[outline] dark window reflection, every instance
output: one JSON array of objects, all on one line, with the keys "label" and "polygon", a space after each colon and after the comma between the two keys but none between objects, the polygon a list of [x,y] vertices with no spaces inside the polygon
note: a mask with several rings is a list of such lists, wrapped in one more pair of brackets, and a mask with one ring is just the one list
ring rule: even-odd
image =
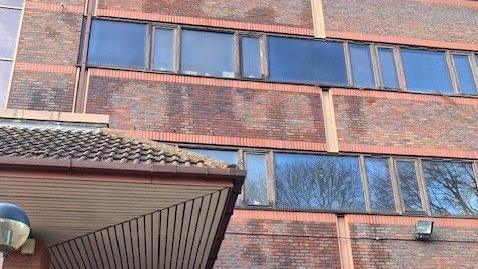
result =
[{"label": "dark window reflection", "polygon": [[237,151],[227,150],[220,150],[200,149],[188,149],[188,150],[205,156],[225,162],[229,164],[238,164],[238,155]]},{"label": "dark window reflection", "polygon": [[274,81],[311,83],[320,83],[334,85],[347,85],[347,77],[343,47],[343,44],[339,42],[329,42],[313,40],[299,39],[272,36],[268,38],[268,51],[270,79]]},{"label": "dark window reflection", "polygon": [[351,43],[349,47],[353,81],[354,86],[366,88],[374,88],[375,86],[373,68],[370,50],[370,46],[363,44],[355,44]]},{"label": "dark window reflection", "polygon": [[275,154],[275,178],[277,186],[277,206],[283,208],[312,209],[356,211],[361,211],[365,210],[364,196],[360,176],[358,158],[354,157],[340,156],[329,156],[294,154]]},{"label": "dark window reflection", "polygon": [[420,192],[418,185],[415,163],[410,161],[396,161],[397,174],[399,179],[400,185],[401,196],[403,203],[405,212],[422,212],[423,210],[422,202]]},{"label": "dark window reflection", "polygon": [[467,55],[453,55],[453,58],[456,70],[459,85],[461,93],[466,94],[473,95],[477,95],[477,90],[474,79],[469,58]]},{"label": "dark window reflection", "polygon": [[232,78],[235,77],[234,68],[234,41],[233,34],[191,30],[183,30],[181,33],[181,71],[186,74],[211,76],[228,77]]},{"label": "dark window reflection", "polygon": [[389,169],[388,160],[384,158],[378,158],[366,157],[365,160],[365,165],[369,188],[372,211],[377,212],[396,212],[393,191]]},{"label": "dark window reflection", "polygon": [[404,70],[408,89],[412,91],[427,92],[453,93],[451,81],[444,52],[402,48],[401,53]]},{"label": "dark window reflection", "polygon": [[241,37],[241,60],[242,76],[248,78],[261,78],[261,71],[260,42],[258,37],[246,37]]},{"label": "dark window reflection", "polygon": [[92,23],[88,55],[88,64],[97,66],[108,67],[118,67],[132,69],[142,69],[145,67],[146,33],[146,24],[113,21],[101,20],[94,20]]},{"label": "dark window reflection", "polygon": [[424,176],[427,183],[427,187],[432,213],[440,215],[476,215],[478,212],[478,193],[471,163],[465,163],[438,161],[423,161]]},{"label": "dark window reflection", "polygon": [[247,205],[256,205],[265,206],[269,205],[268,201],[267,188],[267,156],[264,154],[246,154],[245,163],[247,172],[245,182],[245,200]]},{"label": "dark window reflection", "polygon": [[174,41],[173,43],[174,30],[172,29],[156,28],[154,35],[154,54],[152,62],[154,70],[165,71],[173,71],[173,47]]},{"label": "dark window reflection", "polygon": [[382,79],[382,86],[386,88],[395,89],[399,88],[398,76],[397,76],[395,60],[394,56],[393,49],[389,48],[378,48],[378,58],[380,66],[380,70]]}]

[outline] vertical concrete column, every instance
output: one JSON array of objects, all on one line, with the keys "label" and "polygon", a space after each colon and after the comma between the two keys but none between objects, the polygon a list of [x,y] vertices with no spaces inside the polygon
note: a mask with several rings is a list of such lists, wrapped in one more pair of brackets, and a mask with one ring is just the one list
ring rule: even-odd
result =
[{"label": "vertical concrete column", "polygon": [[329,152],[338,153],[339,151],[338,139],[337,132],[335,114],[332,96],[328,88],[322,88],[322,95],[321,93],[322,101],[324,124],[326,137],[327,151]]},{"label": "vertical concrete column", "polygon": [[337,232],[339,244],[339,247],[341,266],[342,269],[354,269],[353,257],[351,243],[350,233],[349,228],[349,224],[347,221],[345,216],[337,216]]},{"label": "vertical concrete column", "polygon": [[325,32],[325,26],[324,11],[323,7],[322,0],[311,0],[311,5],[313,22],[314,30],[314,36],[317,38],[324,38],[326,37]]},{"label": "vertical concrete column", "polygon": [[4,259],[4,265],[3,269],[49,269],[50,261],[50,256],[47,247],[42,242],[37,240],[35,246],[35,251],[33,255],[22,254],[19,250],[8,254]]}]

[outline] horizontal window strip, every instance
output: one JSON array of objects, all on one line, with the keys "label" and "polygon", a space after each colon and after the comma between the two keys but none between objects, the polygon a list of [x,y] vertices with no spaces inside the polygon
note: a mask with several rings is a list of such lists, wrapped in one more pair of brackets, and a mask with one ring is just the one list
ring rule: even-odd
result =
[{"label": "horizontal window strip", "polygon": [[40,2],[27,1],[26,4],[26,9],[30,9],[46,11],[57,12],[63,12],[74,13],[83,14],[84,10],[84,6],[74,5],[46,3]]},{"label": "horizontal window strip", "polygon": [[32,72],[43,73],[50,73],[71,74],[75,74],[76,72],[77,67],[73,66],[65,65],[58,65],[42,64],[28,63],[16,62],[15,65],[15,70],[19,70]]},{"label": "horizontal window strip", "polygon": [[381,98],[395,100],[404,100],[417,101],[430,102],[451,103],[459,105],[478,105],[478,98],[470,98],[462,96],[451,96],[431,94],[416,93],[412,92],[395,91],[373,90],[365,90],[359,91],[355,89],[339,88],[332,88],[331,91],[333,96],[350,96],[376,98]]},{"label": "horizontal window strip", "polygon": [[326,144],[322,143],[299,141],[264,139],[256,138],[231,137],[204,135],[159,132],[149,131],[127,130],[119,130],[122,132],[141,138],[170,142],[185,143],[194,143],[216,145],[222,145],[226,146],[228,145],[250,147],[277,148],[298,150],[321,151],[326,151]]},{"label": "horizontal window strip", "polygon": [[478,44],[474,43],[454,42],[440,41],[436,40],[424,39],[401,36],[396,36],[380,35],[364,33],[356,32],[352,32],[336,31],[326,30],[326,34],[327,38],[347,39],[352,40],[395,44],[415,46],[428,47],[446,49],[464,50],[471,51],[478,51]]},{"label": "horizontal window strip", "polygon": [[92,76],[109,77],[116,78],[138,80],[152,81],[187,84],[193,84],[213,86],[236,88],[242,88],[262,90],[268,90],[290,92],[304,93],[321,94],[321,88],[317,86],[294,85],[282,83],[261,82],[253,81],[236,80],[204,77],[188,76],[173,74],[166,74],[147,72],[130,71],[95,68],[90,68],[90,75]]},{"label": "horizontal window strip", "polygon": [[415,156],[446,157],[465,159],[478,159],[478,152],[471,150],[450,149],[442,148],[430,148],[410,147],[388,146],[371,145],[361,144],[339,143],[339,148],[341,152],[366,153],[377,154],[381,154],[404,155]]},{"label": "horizontal window strip", "polygon": [[258,31],[279,33],[312,36],[314,35],[313,29],[310,29],[295,27],[280,25],[271,25],[223,20],[203,18],[179,16],[156,13],[150,13],[133,11],[108,9],[99,9],[95,12],[97,16],[102,16],[118,18],[122,18],[153,21],[185,24],[201,26],[209,26],[214,27],[227,28],[250,31]]}]

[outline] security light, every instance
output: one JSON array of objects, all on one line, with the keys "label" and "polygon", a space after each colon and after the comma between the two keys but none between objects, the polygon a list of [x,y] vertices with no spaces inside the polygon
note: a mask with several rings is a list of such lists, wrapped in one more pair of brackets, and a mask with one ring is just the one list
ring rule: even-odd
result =
[{"label": "security light", "polygon": [[426,241],[430,239],[433,231],[433,221],[427,220],[418,220],[416,223],[416,234],[415,238],[418,240],[422,241]]},{"label": "security light", "polygon": [[0,269],[3,267],[3,257],[8,251],[19,249],[24,243],[27,240],[30,233],[30,223],[28,218],[25,212],[19,207],[13,204],[9,203],[0,203]]}]

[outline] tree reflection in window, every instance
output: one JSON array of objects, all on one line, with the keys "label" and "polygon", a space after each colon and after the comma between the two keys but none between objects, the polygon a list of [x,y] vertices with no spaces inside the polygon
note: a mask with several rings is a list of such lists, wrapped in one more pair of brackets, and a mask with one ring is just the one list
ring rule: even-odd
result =
[{"label": "tree reflection in window", "polygon": [[365,165],[370,195],[371,207],[374,212],[396,212],[395,207],[393,191],[389,170],[388,161],[386,158],[379,158],[365,157]]},{"label": "tree reflection in window", "polygon": [[245,190],[245,198],[247,205],[265,206],[269,205],[267,191],[267,167],[266,163],[267,158],[266,154],[247,153],[245,159],[246,169]]},{"label": "tree reflection in window", "polygon": [[397,161],[396,163],[397,171],[398,179],[399,177],[401,195],[404,207],[405,212],[423,212],[423,207],[419,188],[417,178],[415,163],[411,161]]},{"label": "tree reflection in window", "polygon": [[432,213],[439,215],[476,215],[478,212],[478,193],[471,163],[440,161],[423,161],[424,176],[427,183],[427,187]]},{"label": "tree reflection in window", "polygon": [[329,156],[294,154],[275,154],[275,178],[277,186],[277,206],[281,208],[316,209],[354,211],[363,211],[365,207],[362,184],[360,178],[358,158],[345,156]]}]

